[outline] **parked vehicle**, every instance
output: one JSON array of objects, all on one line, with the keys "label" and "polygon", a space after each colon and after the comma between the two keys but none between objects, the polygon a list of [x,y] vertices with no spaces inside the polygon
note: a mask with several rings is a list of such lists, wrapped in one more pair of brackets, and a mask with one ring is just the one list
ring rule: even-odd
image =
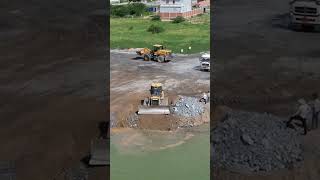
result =
[{"label": "parked vehicle", "polygon": [[320,0],[291,0],[290,5],[290,26],[295,29],[300,28],[306,26],[310,26],[315,27],[319,25],[320,23]]},{"label": "parked vehicle", "polygon": [[163,45],[156,44],[154,45],[152,50],[148,48],[144,48],[137,51],[136,50],[137,55],[142,56],[144,56],[143,57],[145,61],[149,61],[151,60],[156,61],[161,63],[164,62],[168,62],[172,60],[172,51],[168,49],[165,49]]},{"label": "parked vehicle", "polygon": [[200,70],[206,71],[210,71],[210,54],[206,53],[207,54],[203,54],[199,59],[200,63]]}]

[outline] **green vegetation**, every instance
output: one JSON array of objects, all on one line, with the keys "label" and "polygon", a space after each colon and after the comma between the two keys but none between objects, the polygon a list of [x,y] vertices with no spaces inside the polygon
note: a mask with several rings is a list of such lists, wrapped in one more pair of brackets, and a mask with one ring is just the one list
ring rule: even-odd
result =
[{"label": "green vegetation", "polygon": [[174,18],[172,22],[175,23],[180,23],[186,21],[184,20],[186,19],[181,16],[176,16],[178,17]]},{"label": "green vegetation", "polygon": [[160,21],[161,19],[159,15],[155,15],[151,17],[153,18],[150,20],[156,21]]},{"label": "green vegetation", "polygon": [[[174,53],[180,53],[181,48],[185,51],[182,53],[195,53],[210,50],[210,26],[209,15],[205,14],[194,18],[197,18],[197,23],[191,23],[193,19],[180,23],[176,24],[171,22],[153,21],[151,19],[139,18],[111,18],[111,48],[115,49],[116,48],[124,49],[127,48],[138,48],[147,47],[151,48],[153,44],[164,44],[167,48],[172,49]],[[158,33],[147,32],[147,30],[151,25],[158,26],[164,28],[164,32]],[[187,49],[191,45],[191,50]]]},{"label": "green vegetation", "polygon": [[200,14],[192,18],[190,22],[194,24],[203,24],[210,23],[210,18],[209,14]]},{"label": "green vegetation", "polygon": [[148,13],[146,10],[147,8],[145,4],[141,3],[129,3],[131,4],[123,5],[115,5],[111,6],[111,16],[116,17],[134,16],[140,16],[144,15]]},{"label": "green vegetation", "polygon": [[158,25],[152,25],[154,24],[150,25],[148,29],[147,28],[147,32],[151,32],[152,34],[164,32],[164,28]]}]

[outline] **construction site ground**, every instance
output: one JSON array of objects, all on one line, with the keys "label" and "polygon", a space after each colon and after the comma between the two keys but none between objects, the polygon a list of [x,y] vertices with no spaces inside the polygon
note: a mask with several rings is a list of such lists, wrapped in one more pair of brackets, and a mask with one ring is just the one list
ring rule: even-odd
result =
[{"label": "construction site ground", "polygon": [[[138,128],[128,128],[127,118],[138,111],[138,107],[141,101],[150,95],[150,87],[152,82],[162,82],[164,93],[168,98],[170,103],[176,101],[179,95],[196,97],[200,98],[203,92],[209,91],[210,85],[210,72],[204,72],[199,70],[199,60],[200,54],[184,55],[176,55],[171,62],[165,63],[160,63],[152,61],[143,61],[143,58],[138,58],[134,50],[112,50],[110,55],[111,73],[110,94],[111,122],[116,121],[117,127],[111,129],[111,175],[112,179],[125,179],[140,178],[167,179],[179,177],[183,179],[190,179],[201,178],[208,179],[209,169],[208,165],[209,161],[209,126],[208,121],[210,120],[209,113],[210,108],[209,104],[205,104],[205,112],[200,116],[190,118],[194,121],[198,121],[205,124],[190,128],[177,128],[176,124],[179,118],[186,120],[186,117],[179,117],[172,115],[139,115]],[[194,170],[202,174],[193,173]]]},{"label": "construction site ground", "polygon": [[[297,100],[302,97],[308,100],[313,92],[320,92],[320,86],[319,82],[320,72],[320,52],[319,45],[320,37],[318,32],[312,32],[308,30],[300,31],[295,31],[288,29],[288,13],[289,8],[288,1],[266,0],[253,1],[243,0],[236,1],[227,0],[223,1],[218,1],[214,3],[212,29],[215,35],[214,40],[213,52],[215,57],[214,71],[212,75],[212,81],[211,85],[214,89],[213,94],[220,98],[220,105],[224,104],[234,109],[239,109],[248,111],[267,112],[284,117],[289,117],[295,110]],[[312,180],[320,179],[320,143],[319,139],[320,133],[320,129],[309,132],[308,136],[303,137],[304,149],[304,161],[301,167],[276,172],[272,172],[263,175],[239,173],[234,173],[227,170],[217,169],[213,171],[212,179],[227,180],[249,180],[253,179],[274,180],[289,180],[287,179],[303,180],[307,179]],[[217,114],[213,114],[216,118],[212,119],[212,127],[214,127],[219,119]]]},{"label": "construction site ground", "polygon": [[[171,62],[165,63],[160,63],[152,61],[143,61],[143,59],[137,56],[134,51],[129,51],[113,50],[111,53],[110,65],[111,63],[111,72],[110,93],[111,99],[110,103],[111,111],[111,118],[114,118],[118,127],[128,127],[127,120],[128,116],[138,111],[138,107],[143,99],[150,96],[150,86],[152,82],[161,82],[166,96],[168,97],[169,103],[177,101],[178,95],[191,96],[196,96],[200,97],[203,92],[209,91],[210,72],[203,72],[199,70],[199,54],[189,55],[176,55]],[[170,130],[172,123],[174,117],[165,115],[144,115],[138,117],[142,118],[139,120],[140,128],[156,130]]]},{"label": "construction site ground", "polygon": [[[63,179],[70,169],[79,166],[82,159],[89,155],[90,140],[99,136],[98,122],[106,120],[106,90],[107,86],[106,75],[107,69],[106,44],[106,18],[105,1],[65,1],[61,0],[53,1],[44,0],[22,1],[13,1],[5,0],[0,2],[0,60],[0,94],[1,98],[0,107],[0,162],[15,162],[17,179],[47,180],[58,179]],[[89,168],[89,179],[109,179],[109,167],[99,167],[97,168]]]}]

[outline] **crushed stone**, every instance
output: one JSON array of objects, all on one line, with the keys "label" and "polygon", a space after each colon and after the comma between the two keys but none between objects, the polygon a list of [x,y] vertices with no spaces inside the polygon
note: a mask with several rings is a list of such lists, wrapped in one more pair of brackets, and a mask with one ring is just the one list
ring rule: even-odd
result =
[{"label": "crushed stone", "polygon": [[199,99],[194,97],[180,96],[180,98],[172,108],[171,106],[171,111],[175,114],[185,117],[195,117],[201,115],[204,111],[204,104],[200,102],[199,103]]},{"label": "crushed stone", "polygon": [[303,153],[301,140],[298,132],[292,129],[286,127],[284,119],[278,117],[267,113],[261,114],[252,112],[236,111],[230,111],[224,121],[219,123],[211,132],[211,140],[212,146],[211,151],[213,166],[220,167],[235,171],[262,172],[287,168],[298,165],[303,159]]}]

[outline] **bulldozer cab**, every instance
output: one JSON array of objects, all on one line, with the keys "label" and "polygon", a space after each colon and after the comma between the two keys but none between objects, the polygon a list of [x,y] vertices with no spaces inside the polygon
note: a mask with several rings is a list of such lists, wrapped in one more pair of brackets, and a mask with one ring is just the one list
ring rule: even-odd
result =
[{"label": "bulldozer cab", "polygon": [[164,96],[164,92],[162,88],[163,88],[161,83],[152,83],[151,85],[150,92],[151,96],[141,101],[143,105],[139,106],[138,114],[170,114],[170,110],[168,104],[168,99]]},{"label": "bulldozer cab", "polygon": [[161,96],[162,91],[162,87],[161,86],[159,87],[151,86],[150,93],[152,96]]},{"label": "bulldozer cab", "polygon": [[150,105],[153,106],[158,106],[160,105],[160,101],[163,97],[164,96],[163,93],[162,84],[160,83],[152,83],[150,90],[151,97],[150,98]]},{"label": "bulldozer cab", "polygon": [[150,92],[151,96],[160,97],[162,96],[163,89],[162,88],[162,84],[160,83],[152,83],[151,85]]},{"label": "bulldozer cab", "polygon": [[153,51],[156,52],[160,50],[163,50],[164,49],[163,45],[161,45],[157,44],[153,46]]}]

